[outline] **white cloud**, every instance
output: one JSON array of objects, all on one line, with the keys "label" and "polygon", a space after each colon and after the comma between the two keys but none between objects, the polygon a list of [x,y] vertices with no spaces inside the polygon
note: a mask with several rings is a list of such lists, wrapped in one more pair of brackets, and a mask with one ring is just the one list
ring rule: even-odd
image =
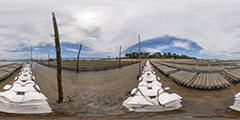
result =
[{"label": "white cloud", "polygon": [[[69,48],[63,48],[66,50],[74,52],[78,52],[80,50]],[[91,54],[95,52],[91,51],[85,51],[81,50],[81,53],[86,53]]]},{"label": "white cloud", "polygon": [[178,40],[174,41],[173,40],[173,45],[171,46],[176,47],[178,47],[183,48],[187,50],[189,50],[191,45],[191,43],[189,42],[185,42]]},{"label": "white cloud", "polygon": [[154,48],[150,48],[144,47],[143,50],[150,53],[161,52],[163,52],[161,51],[170,47],[170,46],[165,45],[163,46],[158,46]]},{"label": "white cloud", "polygon": [[12,60],[21,58],[22,59],[29,59],[30,57],[30,52],[6,52],[2,51],[0,55],[3,56],[7,56],[3,59],[7,59]]},{"label": "white cloud", "polygon": [[80,51],[79,50],[70,48],[63,48],[69,51],[76,52]]},{"label": "white cloud", "polygon": [[9,54],[8,50],[18,50],[25,47],[52,44],[54,43],[54,39],[49,35],[53,34],[53,30],[51,18],[51,12],[55,11],[61,35],[61,42],[78,43],[82,43],[96,53],[108,53],[112,56],[118,55],[118,49],[121,44],[123,50],[137,43],[137,34],[140,33],[142,41],[149,39],[167,35],[192,40],[190,41],[195,42],[204,49],[200,52],[212,56],[231,54],[236,52],[240,52],[240,15],[240,1],[234,0],[210,0],[212,1],[206,0],[173,0],[169,1],[163,0],[123,0],[119,1],[105,0],[93,0],[89,1],[81,0],[50,0],[34,0],[36,1],[28,0],[1,0],[0,16],[1,20],[0,27],[0,58],[9,58],[9,55],[17,56],[13,53]]}]

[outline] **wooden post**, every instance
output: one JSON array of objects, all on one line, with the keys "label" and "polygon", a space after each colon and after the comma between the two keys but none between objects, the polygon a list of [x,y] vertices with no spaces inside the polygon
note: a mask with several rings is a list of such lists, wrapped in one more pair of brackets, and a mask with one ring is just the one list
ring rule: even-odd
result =
[{"label": "wooden post", "polygon": [[82,44],[80,44],[80,46],[77,58],[77,72],[76,70],[77,74],[79,70],[79,58],[82,46]]},{"label": "wooden post", "polygon": [[41,65],[42,63],[42,50],[41,52]]},{"label": "wooden post", "polygon": [[31,69],[32,67],[33,62],[32,53],[32,46],[30,46],[31,52]]},{"label": "wooden post", "polygon": [[50,58],[50,53],[48,53],[48,66],[49,68]]},{"label": "wooden post", "polygon": [[131,55],[131,62],[133,65],[133,59],[132,50],[130,51]]},{"label": "wooden post", "polygon": [[139,78],[141,75],[141,61],[140,48],[140,35],[138,33],[139,46]]},{"label": "wooden post", "polygon": [[57,103],[62,103],[63,101],[63,97],[62,82],[62,72],[61,61],[62,63],[61,58],[61,51],[59,37],[57,22],[55,16],[54,12],[52,12],[52,18],[54,30],[55,38],[56,55],[57,63],[57,73],[58,89],[58,96],[59,94],[58,98],[59,96]]},{"label": "wooden post", "polygon": [[120,45],[119,57],[119,68],[121,68],[121,47]]}]

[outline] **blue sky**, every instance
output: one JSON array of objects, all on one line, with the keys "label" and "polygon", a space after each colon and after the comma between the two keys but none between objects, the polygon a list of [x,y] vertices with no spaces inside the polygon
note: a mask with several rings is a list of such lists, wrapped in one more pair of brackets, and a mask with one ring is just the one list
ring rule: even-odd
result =
[{"label": "blue sky", "polygon": [[28,50],[29,46],[33,46],[34,50],[34,55],[39,54],[41,49],[44,57],[46,57],[48,52],[54,57],[54,44],[52,20],[51,12],[55,12],[59,28],[63,57],[67,57],[76,56],[79,44],[83,43],[83,48],[82,57],[98,57],[117,56],[119,52],[119,46],[122,46],[123,52],[133,48],[138,42],[136,35],[141,34],[142,50],[149,52],[153,52],[157,50],[161,52],[168,51],[206,59],[210,58],[229,59],[240,59],[240,6],[240,1],[234,0],[204,0],[173,0],[169,1],[163,0],[112,0],[93,0],[89,1],[83,0],[9,0],[1,0],[0,15],[1,20],[0,25],[0,59],[20,59],[28,58]]},{"label": "blue sky", "polygon": [[[156,52],[166,53],[168,52],[175,53],[179,55],[188,55],[194,57],[198,57],[200,56],[199,52],[203,49],[195,43],[185,39],[180,39],[175,37],[169,36],[165,36],[163,37],[157,38],[144,41],[140,43],[141,47],[141,51],[144,52],[148,52],[151,54],[155,53]],[[130,47],[126,50],[123,52],[128,52],[132,51],[134,52],[138,52],[138,44],[136,44]]]},{"label": "blue sky", "polygon": [[[201,47],[194,42],[192,42],[186,39],[177,38],[172,36],[165,36],[163,37],[146,40],[141,42],[141,52],[148,52],[152,54],[156,52],[166,53],[168,52],[175,53],[179,55],[189,55],[187,56],[202,58],[207,59],[211,58],[209,55],[205,54],[200,54],[200,51],[203,50]],[[55,58],[56,54],[55,53],[55,48],[54,44],[45,44],[47,45],[43,45],[35,46],[33,48],[33,58],[36,59],[40,59],[42,54],[43,59],[45,59],[48,57],[48,53],[49,53],[51,58]],[[63,58],[67,58],[76,57],[77,55],[80,44],[75,44],[66,42],[62,42],[64,43],[61,43],[61,48],[62,56]],[[109,54],[101,52],[100,53],[96,53],[91,50],[91,49],[84,45],[83,45],[81,51],[81,53],[80,57],[95,57],[106,58],[109,56],[114,58],[118,56],[118,54],[112,56]],[[138,52],[138,43],[136,44],[131,46],[122,52],[122,56],[124,56],[126,52],[127,53],[134,52]],[[16,52],[24,52],[26,57],[30,57],[30,47],[26,47],[20,50],[16,50],[8,51],[13,53]],[[115,50],[119,52],[119,49]]]},{"label": "blue sky", "polygon": [[[47,44],[45,45],[41,45],[32,47],[33,60],[34,59],[40,59],[41,57],[41,53],[43,59],[47,59],[48,58],[48,54],[50,54],[50,58],[56,58],[55,44]],[[64,43],[61,43],[61,52],[62,58],[70,58],[75,57],[77,56],[80,45],[81,44],[75,44],[66,42],[62,42]],[[100,54],[96,53],[92,53],[91,49],[90,49],[84,45],[82,45],[82,47],[80,57],[98,57],[105,58],[109,57],[101,53]],[[30,50],[31,50],[30,46],[21,49],[9,51],[9,52],[14,53],[16,52],[17,53],[21,52],[24,53],[23,58],[30,58]]]}]

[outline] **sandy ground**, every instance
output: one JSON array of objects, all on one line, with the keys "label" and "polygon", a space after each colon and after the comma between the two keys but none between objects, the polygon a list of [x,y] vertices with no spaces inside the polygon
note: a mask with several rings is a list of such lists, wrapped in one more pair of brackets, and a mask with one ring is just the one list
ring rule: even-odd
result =
[{"label": "sandy ground", "polygon": [[19,70],[18,70],[6,79],[2,81],[0,81],[0,92],[3,92],[4,91],[3,88],[6,84],[8,84],[12,85],[16,76],[18,75],[21,70],[20,68]]},{"label": "sandy ground", "polygon": [[[229,106],[233,104],[233,99],[234,95],[240,92],[240,84],[232,84],[230,88],[220,90],[206,91],[189,88],[184,87],[174,82],[155,69],[157,75],[161,78],[163,85],[171,88],[169,92],[176,92],[184,98],[182,103],[184,107],[180,110],[158,113],[135,113],[129,112],[126,108],[121,105],[123,101],[130,96],[130,91],[135,87],[137,87],[138,83],[136,77],[138,73],[138,64],[134,64],[120,69],[115,69],[102,71],[86,72],[81,72],[77,73],[73,71],[69,71],[63,70],[63,88],[64,92],[65,102],[61,104],[56,103],[58,97],[57,90],[56,70],[52,68],[41,67],[37,65],[34,68],[34,74],[36,78],[36,82],[40,87],[42,92],[48,99],[50,105],[56,113],[52,116],[64,115],[69,117],[61,117],[57,119],[126,119],[188,119],[228,119],[217,114],[215,110],[221,109],[225,109]],[[0,83],[1,89],[5,84],[13,82],[14,76],[17,74],[15,74],[5,81]],[[106,116],[104,117],[88,117],[90,116]],[[240,113],[235,113],[239,115]]]},{"label": "sandy ground", "polygon": [[120,69],[107,70],[103,71],[87,72],[81,72],[77,73],[72,71],[63,70],[62,83],[64,92],[64,96],[66,103],[59,106],[55,104],[58,96],[57,91],[57,86],[56,70],[51,68],[45,68],[37,66],[34,69],[34,74],[36,78],[36,83],[40,86],[41,90],[46,96],[49,100],[50,105],[54,108],[56,112],[62,112],[70,114],[88,114],[117,113],[122,113],[124,108],[121,104],[123,100],[124,100],[128,97],[128,93],[135,87],[136,87],[138,83],[136,77],[138,73],[137,69],[138,67],[136,63],[135,65],[124,67]]}]

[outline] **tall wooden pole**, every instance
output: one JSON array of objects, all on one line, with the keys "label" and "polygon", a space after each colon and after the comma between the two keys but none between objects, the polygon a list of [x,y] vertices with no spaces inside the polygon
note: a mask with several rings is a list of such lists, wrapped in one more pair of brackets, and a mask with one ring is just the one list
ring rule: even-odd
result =
[{"label": "tall wooden pole", "polygon": [[79,70],[79,58],[82,46],[82,44],[80,44],[80,47],[78,52],[77,61],[77,72],[76,70],[77,74]]},{"label": "tall wooden pole", "polygon": [[140,35],[138,33],[139,46],[139,78],[141,75],[141,61],[140,48]]},{"label": "tall wooden pole", "polygon": [[50,53],[48,53],[48,67],[50,63]]},{"label": "tall wooden pole", "polygon": [[32,67],[33,62],[32,53],[32,46],[30,46],[31,52],[31,69]]},{"label": "tall wooden pole", "polygon": [[119,57],[119,68],[121,68],[121,47],[120,45]]},{"label": "tall wooden pole", "polygon": [[42,50],[41,52],[41,65],[42,63]]},{"label": "tall wooden pole", "polygon": [[130,51],[131,55],[131,62],[133,65],[133,59],[132,50]]},{"label": "tall wooden pole", "polygon": [[58,92],[59,96],[57,97],[59,97],[57,102],[60,103],[64,102],[63,101],[63,97],[62,82],[62,75],[61,60],[61,51],[59,37],[57,22],[55,16],[54,12],[52,12],[52,18],[54,30],[55,38],[56,55],[57,61],[57,74],[58,88]]}]

